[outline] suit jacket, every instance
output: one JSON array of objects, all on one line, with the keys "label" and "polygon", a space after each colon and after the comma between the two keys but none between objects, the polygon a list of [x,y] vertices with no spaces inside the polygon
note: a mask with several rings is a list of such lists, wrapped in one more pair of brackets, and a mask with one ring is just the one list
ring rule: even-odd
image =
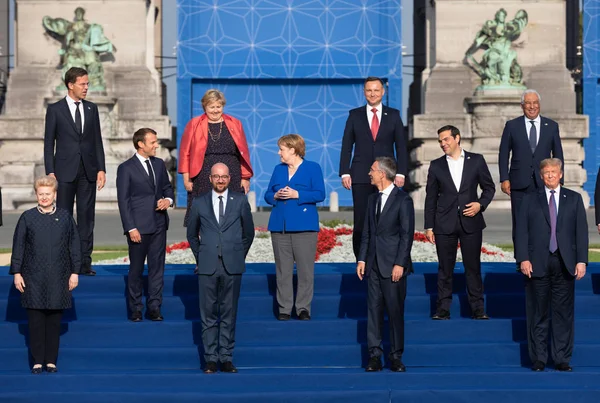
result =
[{"label": "suit jacket", "polygon": [[[189,173],[190,179],[198,175],[202,168],[208,144],[208,119],[205,113],[200,116],[192,119],[186,125],[179,149],[178,173]],[[230,133],[240,153],[241,161],[241,173],[242,179],[250,179],[253,175],[247,142],[241,121],[229,115],[223,114],[223,121]]]},{"label": "suit jacket", "polygon": [[222,258],[226,271],[230,274],[240,274],[245,272],[245,258],[254,239],[254,224],[249,204],[245,195],[230,190],[225,208],[223,223],[218,223],[212,204],[212,192],[207,192],[195,198],[191,207],[187,229],[187,238],[197,262],[199,274],[208,275],[215,274],[218,262],[219,250],[221,250]]},{"label": "suit jacket", "polygon": [[594,195],[595,215],[595,223],[596,225],[600,224],[600,166],[599,168],[596,180],[595,191]]},{"label": "suit jacket", "polygon": [[[403,124],[398,109],[382,106],[382,115],[379,130],[374,142],[367,117],[366,105],[350,111],[344,131],[341,149],[339,175],[350,174],[353,183],[369,184],[370,180],[368,174],[370,167],[377,157],[387,156],[393,158],[395,150],[398,174],[407,175],[407,156],[406,141]],[[354,156],[351,155],[354,147]]]},{"label": "suit jacket", "polygon": [[65,98],[57,102],[48,105],[46,114],[44,144],[44,158],[46,174],[54,173],[60,182],[73,182],[77,175],[80,162],[82,160],[88,181],[96,181],[98,171],[106,171],[104,153],[101,135],[99,115],[97,107],[94,103],[83,100],[84,120],[83,134],[79,134]]},{"label": "suit jacket", "polygon": [[163,198],[169,198],[174,200],[174,192],[163,160],[155,157],[149,157],[156,177],[156,187],[153,186],[150,177],[135,154],[133,157],[119,165],[117,172],[117,195],[119,210],[124,232],[126,234],[135,227],[142,234],[150,234],[156,232],[159,220],[165,220],[165,229],[168,229],[169,219],[167,210],[156,211],[157,201]]},{"label": "suit jacket", "polygon": [[[495,185],[483,155],[465,151],[463,171],[460,187],[458,191],[452,179],[447,160],[445,155],[431,162],[428,173],[426,189],[425,210],[425,229],[432,228],[435,234],[452,234],[455,230],[457,222],[459,218],[466,233],[471,233],[483,230],[486,225],[482,214],[493,199],[495,192]],[[472,217],[465,217],[462,212],[467,204],[476,201],[482,205],[479,213]],[[478,186],[482,189],[481,196],[478,196]]]},{"label": "suit jacket", "polygon": [[394,265],[401,265],[404,269],[403,277],[414,271],[410,255],[414,236],[414,223],[415,219],[413,202],[409,195],[400,189],[395,187],[392,191],[380,215],[379,222],[376,224],[376,206],[378,193],[370,194],[368,201],[367,214],[362,234],[361,245],[358,260],[366,262],[365,273],[368,275],[376,259],[380,273],[384,279],[391,277],[392,270]]},{"label": "suit jacket", "polygon": [[[287,164],[280,164],[276,166],[265,194],[264,198],[267,203],[273,206],[268,223],[268,230],[277,232],[288,231],[319,231],[319,218],[316,204],[322,202],[325,198],[325,186],[321,168],[318,163],[304,160],[292,178],[289,180],[288,168]],[[277,200],[273,197],[277,191],[287,186],[298,191],[299,199]]]},{"label": "suit jacket", "polygon": [[[546,274],[549,254],[550,230],[550,221],[549,208],[544,186],[538,192],[530,193],[524,196],[516,223],[515,240],[515,258],[517,262],[531,261],[533,269],[532,277],[541,277]],[[559,252],[567,269],[574,276],[576,263],[588,263],[588,230],[585,209],[581,195],[568,189],[561,187],[559,196],[555,194],[555,198],[559,198],[556,233]]]},{"label": "suit jacket", "polygon": [[[555,121],[541,116],[540,131],[537,145],[534,153],[532,153],[526,128],[524,116],[520,116],[506,123],[501,140],[498,161],[500,176],[500,181],[510,180],[511,189],[525,189],[531,184],[532,176],[539,189],[544,186],[540,176],[539,165],[542,160],[551,157],[558,158],[564,162],[563,153],[559,132],[559,126]],[[510,170],[509,167],[509,153],[510,155]]]}]

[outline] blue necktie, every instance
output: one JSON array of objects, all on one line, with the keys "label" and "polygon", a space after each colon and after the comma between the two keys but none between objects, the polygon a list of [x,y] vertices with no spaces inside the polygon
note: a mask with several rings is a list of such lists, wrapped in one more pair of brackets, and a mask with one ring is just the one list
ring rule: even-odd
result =
[{"label": "blue necktie", "polygon": [[536,148],[537,142],[537,131],[534,120],[530,121],[531,125],[529,140],[532,153],[534,153]]},{"label": "blue necktie", "polygon": [[556,235],[557,215],[557,209],[555,200],[554,195],[555,191],[551,189],[550,194],[551,192],[549,203],[549,210],[551,229],[551,234],[549,246],[549,251],[553,254],[558,248]]}]

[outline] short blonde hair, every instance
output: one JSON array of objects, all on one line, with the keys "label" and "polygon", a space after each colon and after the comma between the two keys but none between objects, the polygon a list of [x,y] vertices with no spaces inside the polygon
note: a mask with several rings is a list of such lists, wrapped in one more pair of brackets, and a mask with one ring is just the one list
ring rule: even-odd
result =
[{"label": "short blonde hair", "polygon": [[34,189],[37,193],[38,188],[43,187],[52,187],[55,192],[57,191],[58,187],[58,183],[56,179],[50,176],[44,176],[35,180],[34,185]]},{"label": "short blonde hair", "polygon": [[216,89],[210,89],[205,92],[205,93],[201,100],[201,104],[204,110],[206,110],[207,105],[213,102],[220,102],[223,107],[226,105],[226,99],[223,93],[220,91]]},{"label": "short blonde hair", "polygon": [[303,137],[297,134],[286,134],[288,135],[281,136],[277,142],[278,146],[282,145],[288,148],[292,148],[295,150],[295,154],[302,158],[304,158],[306,151],[306,146]]},{"label": "short blonde hair", "polygon": [[540,162],[540,173],[545,168],[549,166],[558,166],[562,173],[562,168],[563,164],[561,160],[557,158],[546,158]]}]

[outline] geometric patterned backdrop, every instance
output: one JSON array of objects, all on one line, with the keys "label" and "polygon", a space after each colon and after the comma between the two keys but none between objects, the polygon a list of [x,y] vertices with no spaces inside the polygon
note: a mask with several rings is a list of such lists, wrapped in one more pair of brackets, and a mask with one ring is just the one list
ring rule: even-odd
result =
[{"label": "geometric patterned backdrop", "polygon": [[[362,88],[364,78],[371,75],[388,79],[389,88],[384,103],[400,109],[402,63],[401,0],[323,0],[305,1],[279,0],[275,1],[245,0],[214,1],[178,0],[178,124],[178,142],[189,119],[202,113],[200,100],[207,88],[217,88],[224,92],[227,99],[225,111],[241,120],[250,146],[251,160],[255,174],[251,182],[252,190],[256,192],[258,205],[264,205],[263,196],[274,166],[279,163],[276,141],[283,134],[300,133],[307,142],[307,159],[319,162],[324,172],[327,193],[337,190],[341,205],[351,205],[351,193],[342,188],[338,174],[340,145],[348,110],[365,104]],[[179,176],[177,204],[184,207],[186,195]]]},{"label": "geometric patterned backdrop", "polygon": [[585,158],[584,164],[587,174],[587,181],[584,185],[584,189],[588,192],[591,198],[591,204],[594,205],[594,193],[598,167],[600,164],[600,139],[598,139],[600,127],[600,0],[584,0],[583,5],[583,98],[584,114],[589,115],[589,138],[584,140]]}]

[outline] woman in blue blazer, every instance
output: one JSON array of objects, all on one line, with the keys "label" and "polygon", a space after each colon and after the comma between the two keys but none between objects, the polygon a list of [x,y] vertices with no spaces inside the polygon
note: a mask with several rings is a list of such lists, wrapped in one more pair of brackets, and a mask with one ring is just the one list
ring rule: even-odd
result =
[{"label": "woman in blue blazer", "polygon": [[[266,202],[273,206],[268,225],[273,245],[276,267],[277,299],[279,307],[278,320],[289,320],[294,306],[299,320],[310,320],[314,283],[314,260],[316,255],[317,239],[319,228],[319,218],[316,204],[325,200],[325,189],[322,171],[318,163],[304,160],[306,148],[304,140],[299,134],[287,134],[278,139],[279,153],[282,163],[276,166],[264,197]],[[296,265],[298,278],[295,305],[294,303],[293,276],[294,261]]]}]

